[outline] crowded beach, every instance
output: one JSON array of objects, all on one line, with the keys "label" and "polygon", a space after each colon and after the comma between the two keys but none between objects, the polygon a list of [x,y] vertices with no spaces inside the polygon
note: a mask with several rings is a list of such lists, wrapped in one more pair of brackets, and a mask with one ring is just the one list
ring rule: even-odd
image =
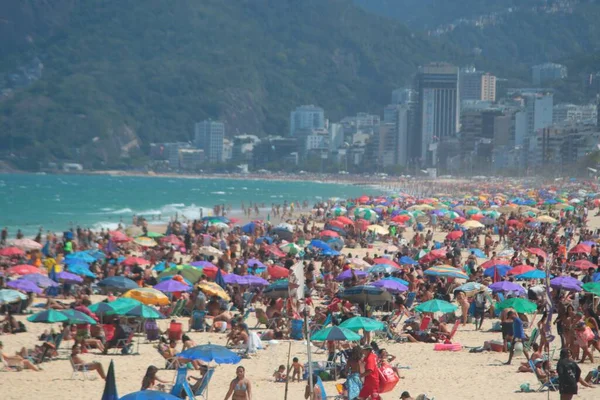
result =
[{"label": "crowded beach", "polygon": [[468,182],[447,181],[428,184],[426,193],[398,190],[384,195],[322,201],[313,205],[291,201],[265,211],[248,205],[237,215],[224,205],[198,220],[173,219],[165,226],[138,218],[113,230],[92,231],[80,226],[64,232],[41,232],[32,239],[4,228],[0,237],[0,389],[4,398],[152,399],[202,398],[235,399],[409,399],[598,398],[600,339],[598,249],[600,238],[600,194],[595,182],[579,181],[536,183],[522,181]]}]

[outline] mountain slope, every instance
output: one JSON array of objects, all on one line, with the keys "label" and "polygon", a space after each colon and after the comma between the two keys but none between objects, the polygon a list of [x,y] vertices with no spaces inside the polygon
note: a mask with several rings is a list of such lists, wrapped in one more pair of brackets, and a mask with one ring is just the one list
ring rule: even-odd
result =
[{"label": "mountain slope", "polygon": [[43,43],[38,42],[4,71],[9,72],[35,54],[44,65],[42,78],[25,89],[20,89],[0,103],[0,150],[27,154],[43,160],[49,158],[99,160],[110,163],[119,157],[119,150],[154,141],[190,140],[194,122],[207,118],[219,118],[227,121],[228,135],[236,132],[285,134],[290,111],[297,105],[311,103],[322,105],[333,118],[361,110],[377,112],[388,102],[391,90],[407,82],[418,64],[437,59],[452,61],[457,55],[454,49],[411,33],[400,24],[368,14],[347,0],[215,0],[166,2],[161,0],[113,0],[101,2],[78,2],[67,10],[66,22]]}]

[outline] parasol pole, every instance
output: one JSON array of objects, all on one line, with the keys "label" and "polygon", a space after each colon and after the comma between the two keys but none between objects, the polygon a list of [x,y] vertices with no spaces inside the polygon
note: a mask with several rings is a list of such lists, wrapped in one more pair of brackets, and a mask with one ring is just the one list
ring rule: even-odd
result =
[{"label": "parasol pole", "polygon": [[312,360],[311,347],[310,332],[308,328],[308,307],[305,307],[303,315],[304,315],[304,328],[307,345],[308,367],[308,372],[309,394],[309,398],[312,398],[314,385],[313,378],[313,369]]},{"label": "parasol pole", "polygon": [[285,389],[285,395],[284,399],[287,400],[288,396],[289,375],[290,369],[290,362],[291,346],[291,342],[290,340],[288,349],[287,366],[286,382]]}]

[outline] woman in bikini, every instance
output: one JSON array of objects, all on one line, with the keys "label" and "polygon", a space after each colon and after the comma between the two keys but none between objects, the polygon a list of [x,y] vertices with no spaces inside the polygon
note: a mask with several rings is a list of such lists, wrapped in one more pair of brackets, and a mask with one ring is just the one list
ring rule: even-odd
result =
[{"label": "woman in bikini", "polygon": [[252,389],[250,381],[245,377],[245,368],[241,366],[236,369],[236,378],[231,381],[229,389],[226,395],[224,400],[227,400],[231,397],[232,400],[252,400]]}]

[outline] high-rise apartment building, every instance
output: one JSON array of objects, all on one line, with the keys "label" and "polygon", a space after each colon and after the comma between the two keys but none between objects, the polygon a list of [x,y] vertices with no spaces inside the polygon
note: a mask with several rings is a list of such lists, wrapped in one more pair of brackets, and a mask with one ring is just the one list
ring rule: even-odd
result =
[{"label": "high-rise apartment building", "polygon": [[200,122],[195,124],[195,134],[194,141],[196,146],[204,151],[205,160],[210,163],[219,163],[223,162],[223,150],[225,135],[225,128],[224,123],[218,121],[207,120]]},{"label": "high-rise apartment building", "polygon": [[290,115],[290,136],[296,136],[296,132],[302,130],[307,131],[325,128],[325,121],[323,108],[312,105],[304,105],[296,108]]},{"label": "high-rise apartment building", "polygon": [[418,159],[427,165],[436,165],[435,156],[428,156],[429,148],[435,148],[434,144],[456,136],[459,129],[460,104],[459,99],[459,71],[457,67],[446,63],[434,63],[420,67],[416,77],[415,86],[417,90],[418,100],[415,122],[415,131],[409,138],[409,158]]},{"label": "high-rise apartment building", "polygon": [[477,71],[474,67],[460,69],[460,100],[477,100],[495,102],[496,98],[496,76],[481,71]]}]

